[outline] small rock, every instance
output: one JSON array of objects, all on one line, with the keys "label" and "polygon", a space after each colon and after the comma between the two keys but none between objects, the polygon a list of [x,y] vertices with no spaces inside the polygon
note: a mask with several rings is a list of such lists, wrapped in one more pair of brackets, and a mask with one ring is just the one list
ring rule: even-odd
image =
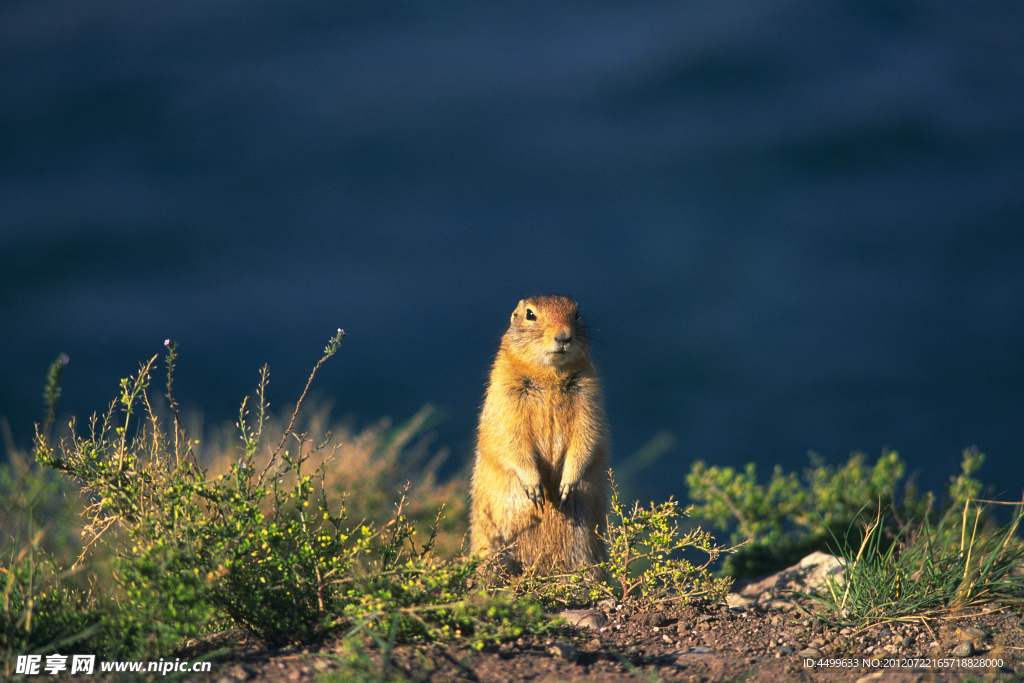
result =
[{"label": "small rock", "polygon": [[552,644],[547,648],[547,653],[551,655],[571,662],[576,660],[578,654],[576,648],[571,644],[559,641]]},{"label": "small rock", "polygon": [[244,681],[254,677],[256,672],[240,664],[238,664],[230,668],[226,673],[232,679],[236,681]]},{"label": "small rock", "polygon": [[955,657],[968,657],[974,654],[975,649],[971,641],[967,640],[960,643],[951,650],[951,655]]},{"label": "small rock", "polygon": [[808,592],[812,593],[822,590],[828,582],[829,578],[841,582],[844,569],[841,560],[827,554],[816,552],[806,557],[797,564],[773,575],[753,580],[736,582],[731,593],[727,597],[727,604],[731,607],[757,604],[771,604],[790,612],[795,606],[791,596],[793,591]]},{"label": "small rock", "polygon": [[794,650],[792,646],[786,645],[779,647],[775,648],[774,653],[775,657],[779,658],[786,655],[792,654]]},{"label": "small rock", "polygon": [[592,610],[565,610],[555,615],[565,620],[571,625],[583,628],[594,629],[600,629],[607,623],[607,618],[603,612]]},{"label": "small rock", "polygon": [[809,647],[802,650],[797,653],[800,657],[807,658],[815,658],[813,659],[821,658],[822,654],[817,648]]},{"label": "small rock", "polygon": [[983,641],[988,637],[988,633],[980,628],[969,626],[965,626],[956,628],[955,635],[959,638],[969,640],[976,643]]},{"label": "small rock", "polygon": [[886,671],[883,668],[883,670],[868,674],[857,679],[856,683],[869,683],[876,680],[880,679]]},{"label": "small rock", "polygon": [[726,603],[729,608],[739,610],[744,608],[752,603],[752,599],[741,595],[737,593],[729,593],[726,598]]}]

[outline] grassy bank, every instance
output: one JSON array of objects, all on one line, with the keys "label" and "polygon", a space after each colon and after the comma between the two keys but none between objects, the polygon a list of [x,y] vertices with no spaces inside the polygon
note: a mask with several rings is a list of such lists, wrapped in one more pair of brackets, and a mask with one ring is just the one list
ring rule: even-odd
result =
[{"label": "grassy bank", "polygon": [[[37,431],[32,463],[26,455],[14,451],[2,485],[12,494],[0,520],[11,539],[2,549],[0,655],[9,674],[15,655],[73,650],[114,659],[152,659],[168,656],[221,630],[241,629],[270,648],[347,637],[354,645],[461,640],[477,647],[552,628],[544,609],[633,594],[645,599],[722,596],[726,582],[712,577],[707,566],[720,552],[702,531],[679,532],[677,504],[626,507],[615,498],[609,540],[614,552],[603,568],[609,582],[592,582],[587,571],[562,577],[527,576],[508,582],[463,553],[467,518],[465,476],[441,483],[435,476],[446,454],[432,451],[422,428],[431,415],[428,408],[398,426],[384,420],[358,433],[345,425],[326,425],[325,411],[304,405],[305,390],[292,409],[273,416],[268,408],[269,370],[262,369],[254,395],[244,401],[234,425],[210,430],[202,441],[181,419],[173,390],[177,345],[167,343],[163,384],[154,383],[159,355],[121,382],[120,394],[106,411],[51,435],[64,358],[52,366],[47,385],[48,415]],[[321,365],[338,351],[343,335],[339,330],[313,369],[307,391]],[[672,553],[688,548],[704,550],[705,562],[696,566]]]},{"label": "grassy bank", "polygon": [[[837,620],[864,621],[991,600],[1019,601],[1021,547],[1015,522],[1000,528],[977,501],[981,486],[972,476],[982,457],[972,450],[946,504],[895,487],[903,472],[898,456],[888,453],[871,469],[856,457],[837,471],[820,464],[803,480],[777,470],[766,487],[751,467],[742,473],[695,464],[689,482],[697,513],[715,522],[731,519],[738,551],[717,577],[711,571],[725,550],[673,501],[641,507],[613,496],[608,531],[609,559],[598,582],[586,568],[566,576],[501,577],[466,552],[466,476],[439,482],[437,473],[447,453],[433,450],[423,427],[431,421],[429,407],[397,426],[386,419],[359,431],[346,424],[328,424],[328,408],[306,405],[306,391],[284,412],[269,411],[269,370],[265,369],[234,423],[215,428],[184,424],[173,390],[178,347],[169,341],[162,361],[157,354],[122,381],[119,394],[106,411],[58,430],[53,423],[65,358],[53,363],[46,385],[47,412],[30,455],[8,448],[9,464],[0,470],[0,544],[0,671],[10,674],[17,655],[72,651],[123,660],[173,656],[226,631],[240,629],[266,646],[311,645],[339,637],[350,643],[354,670],[365,664],[361,648],[456,640],[479,648],[553,628],[546,611],[608,599],[646,602],[722,600],[736,568],[766,557],[778,563],[790,551],[826,541],[847,554],[849,581],[819,599]],[[338,352],[344,334],[339,330],[311,371],[307,391],[322,364]],[[910,585],[938,597],[925,606]]]}]

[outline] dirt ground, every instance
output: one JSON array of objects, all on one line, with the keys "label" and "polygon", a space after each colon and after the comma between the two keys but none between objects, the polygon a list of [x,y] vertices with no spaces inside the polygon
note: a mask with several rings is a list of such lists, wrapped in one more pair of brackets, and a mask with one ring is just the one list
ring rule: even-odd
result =
[{"label": "dirt ground", "polygon": [[[172,680],[202,683],[236,683],[266,681],[273,683],[346,683],[350,681],[382,681],[520,683],[659,681],[823,681],[847,683],[941,681],[1024,680],[1024,615],[996,603],[952,615],[876,625],[863,629],[833,627],[817,613],[815,603],[792,593],[821,583],[823,575],[842,571],[834,557],[815,553],[797,565],[767,578],[735,586],[727,605],[697,604],[639,608],[636,604],[607,602],[592,610],[561,613],[565,623],[553,636],[527,636],[479,651],[444,643],[396,646],[385,663],[381,650],[372,643],[364,650],[365,675],[341,667],[342,659],[350,656],[339,641],[328,642],[318,649],[269,651],[240,637],[242,632],[221,634],[220,642],[205,642],[205,650],[220,648],[210,673],[151,675],[142,680]],[[45,678],[73,683],[125,680],[124,675],[107,677],[98,674],[90,676],[23,676],[23,682]]]},{"label": "dirt ground", "polygon": [[[832,556],[814,552],[796,565],[767,577],[734,585],[727,605],[698,604],[640,608],[632,603],[603,603],[598,609],[561,613],[566,623],[554,637],[524,637],[481,652],[439,644],[397,647],[385,665],[380,650],[369,651],[375,672],[389,672],[400,680],[435,682],[444,681],[550,683],[568,681],[615,683],[622,681],[825,681],[867,683],[876,680],[907,682],[1009,680],[1024,681],[1024,615],[995,603],[956,614],[877,625],[863,629],[830,626],[813,601],[795,596],[822,588],[827,576],[842,577],[842,564]],[[211,683],[261,681],[347,680],[329,673],[338,667],[336,642],[318,652],[264,653],[257,651],[222,662],[205,680]]]},{"label": "dirt ground", "polygon": [[[988,612],[975,611],[955,617],[873,627],[862,631],[835,628],[797,608],[785,610],[709,605],[635,611],[624,605],[614,605],[608,612],[574,613],[569,618],[591,621],[590,626],[564,626],[555,637],[527,637],[479,652],[440,644],[396,647],[386,669],[398,677],[414,681],[546,682],[691,681],[913,681],[1024,680],[1024,617],[996,606]],[[286,682],[347,679],[330,675],[337,667],[338,644],[332,642],[319,651],[239,652],[218,661],[212,672],[194,680],[213,683],[248,681]],[[381,667],[380,651],[369,651],[375,667]]]},{"label": "dirt ground", "polygon": [[[637,611],[619,603],[600,610],[565,614],[582,625],[564,625],[555,636],[522,638],[480,651],[443,644],[396,647],[384,668],[380,649],[368,648],[374,676],[385,670],[394,680],[438,682],[550,683],[568,681],[615,683],[622,681],[834,681],[839,682],[1024,680],[1024,616],[1000,607],[940,619],[876,626],[865,630],[835,629],[796,605],[790,609],[765,609],[759,606],[694,605]],[[265,650],[255,646],[228,642],[227,653],[214,659],[211,673],[148,676],[143,680],[173,680],[203,683],[350,681],[354,678],[337,670],[344,651],[339,642],[329,642],[317,650]],[[97,675],[88,676],[24,676],[14,680],[119,681],[126,677]]]}]

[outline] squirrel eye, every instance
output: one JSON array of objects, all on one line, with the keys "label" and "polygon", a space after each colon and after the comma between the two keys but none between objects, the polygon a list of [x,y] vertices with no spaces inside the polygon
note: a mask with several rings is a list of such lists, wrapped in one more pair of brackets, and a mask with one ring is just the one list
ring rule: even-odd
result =
[{"label": "squirrel eye", "polygon": [[536,316],[532,309],[528,308],[526,310],[526,319],[529,320],[536,320]]}]

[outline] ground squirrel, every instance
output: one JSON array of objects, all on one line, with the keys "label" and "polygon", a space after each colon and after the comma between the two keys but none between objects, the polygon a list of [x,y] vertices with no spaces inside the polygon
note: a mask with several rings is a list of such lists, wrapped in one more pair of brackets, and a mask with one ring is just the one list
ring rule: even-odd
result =
[{"label": "ground squirrel", "polygon": [[498,552],[501,569],[513,575],[530,568],[542,573],[570,570],[605,560],[606,502],[608,482],[608,435],[600,384],[589,355],[589,336],[574,300],[561,296],[536,296],[518,302],[494,362],[480,419],[475,465],[471,481],[470,552],[484,557]]}]

